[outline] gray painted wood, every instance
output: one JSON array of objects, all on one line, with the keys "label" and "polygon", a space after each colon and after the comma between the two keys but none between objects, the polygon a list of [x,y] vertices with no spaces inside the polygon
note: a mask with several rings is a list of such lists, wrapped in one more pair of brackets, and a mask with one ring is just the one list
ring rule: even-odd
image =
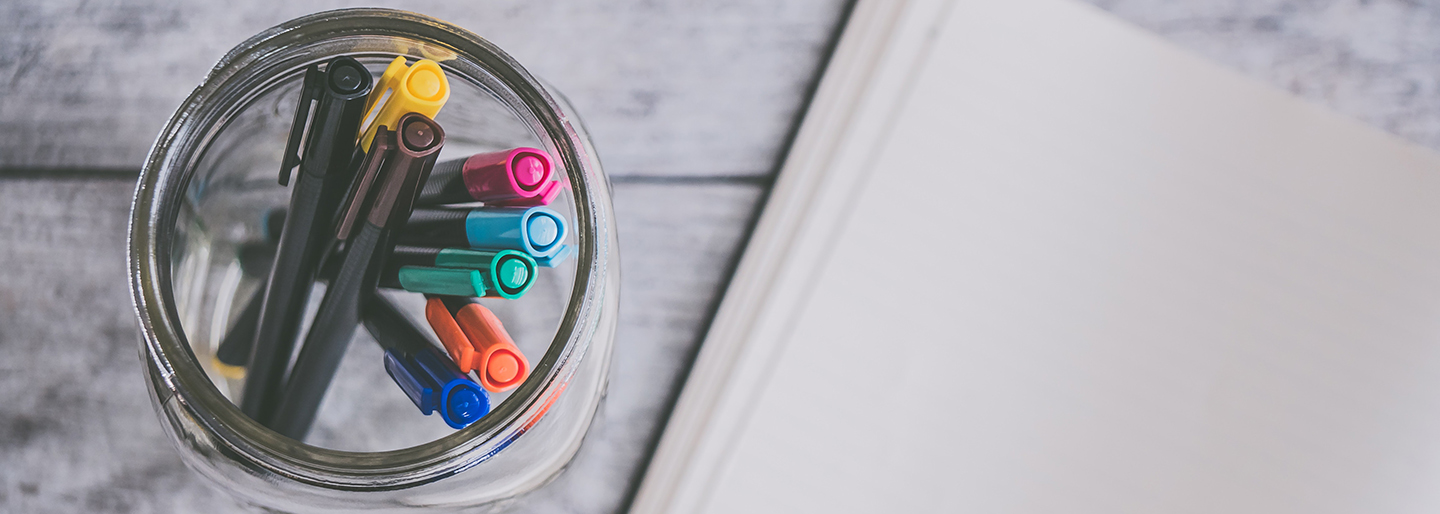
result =
[{"label": "gray painted wood", "polygon": [[[607,168],[614,174],[685,175],[763,175],[771,170],[844,5],[842,0],[659,2],[645,0],[564,2],[404,0],[383,3],[449,20],[496,43],[571,99],[592,132]],[[245,2],[188,2],[181,0],[134,0],[112,5],[76,0],[9,0],[0,4],[0,128],[0,167],[90,167],[136,169],[169,115],[225,51],[259,31],[295,17],[352,3],[341,0],[261,0]]]},{"label": "gray painted wood", "polygon": [[0,180],[0,263],[7,269],[0,287],[0,437],[0,510],[19,512],[198,512],[216,504],[220,513],[231,502],[221,493],[200,485],[199,478],[183,466],[173,445],[165,438],[151,406],[137,353],[138,333],[125,278],[124,247],[129,198],[134,184],[126,180]]}]

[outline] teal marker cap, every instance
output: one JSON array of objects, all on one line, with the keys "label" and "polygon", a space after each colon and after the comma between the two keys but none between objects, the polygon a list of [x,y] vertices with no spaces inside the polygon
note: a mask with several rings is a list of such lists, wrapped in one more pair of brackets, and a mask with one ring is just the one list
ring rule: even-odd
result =
[{"label": "teal marker cap", "polygon": [[486,290],[482,273],[478,270],[453,268],[437,268],[417,266],[403,266],[398,271],[398,282],[403,289],[413,292],[429,294],[468,297],[478,297],[485,296]]},{"label": "teal marker cap", "polygon": [[512,250],[493,251],[455,248],[441,249],[433,261],[437,267],[479,269],[485,282],[487,296],[509,299],[518,298],[527,292],[533,284],[537,273],[537,261],[523,252]]}]

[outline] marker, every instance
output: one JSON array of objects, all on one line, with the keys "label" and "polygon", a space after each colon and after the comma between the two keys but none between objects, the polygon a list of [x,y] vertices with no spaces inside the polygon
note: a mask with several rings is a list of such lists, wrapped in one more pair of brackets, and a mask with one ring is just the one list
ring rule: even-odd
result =
[{"label": "marker", "polygon": [[561,183],[553,178],[553,160],[544,150],[522,147],[502,151],[476,154],[466,158],[446,161],[438,163],[416,202],[419,205],[453,204],[480,201],[489,206],[542,206],[550,204],[561,190]]},{"label": "marker", "polygon": [[283,230],[288,210],[284,207],[273,207],[263,212],[260,225],[262,238],[266,241],[272,243],[277,243]]},{"label": "marker", "polygon": [[278,248],[274,242],[248,242],[240,244],[236,250],[236,258],[244,275],[249,276],[258,276],[262,278],[268,277],[276,256]]},{"label": "marker", "polygon": [[[236,380],[244,378],[245,370],[254,341],[255,330],[263,297],[263,290],[256,290],[250,295],[240,313],[231,324],[216,351],[214,362],[222,375]],[[285,208],[273,208],[262,214],[260,231],[264,241],[243,242],[235,252],[243,275],[253,277],[268,277],[275,255],[286,213]]]},{"label": "marker", "polygon": [[426,306],[426,317],[452,359],[462,372],[475,371],[483,387],[492,392],[501,392],[512,389],[522,383],[529,374],[528,361],[509,336],[499,319],[489,309],[462,297],[429,297]]},{"label": "marker", "polygon": [[[245,372],[255,341],[255,335],[265,291],[263,286],[251,293],[245,301],[245,305],[227,330],[216,350],[214,363],[222,375],[232,379],[241,379],[245,377]],[[268,277],[276,255],[277,247],[274,241],[255,242],[242,243],[236,250],[236,257],[243,275],[253,277]],[[277,239],[280,231],[278,228],[272,233]]]},{"label": "marker", "polygon": [[350,164],[366,95],[371,92],[372,76],[358,61],[349,57],[338,57],[327,62],[323,71],[315,64],[307,68],[296,112],[279,174],[279,183],[288,186],[293,168],[299,166],[280,236],[277,252],[267,280],[246,367],[247,375],[241,400],[241,410],[253,419],[264,423],[276,403],[320,257],[331,238],[329,222],[338,207],[353,176]]},{"label": "marker", "polygon": [[421,114],[411,113],[399,119],[399,131],[379,130],[361,165],[361,174],[356,180],[339,220],[335,238],[345,243],[346,249],[335,279],[330,282],[309,333],[286,382],[274,414],[266,424],[283,435],[302,441],[312,424],[319,404],[334,375],[359,322],[362,296],[373,294],[386,258],[393,247],[392,232],[408,217],[419,186],[425,180],[444,141],[444,132],[438,124]]},{"label": "marker", "polygon": [[218,362],[233,369],[221,369],[222,373],[231,378],[243,378],[245,366],[247,365],[254,339],[254,329],[259,318],[263,295],[257,290],[250,298],[225,335],[215,353],[215,357]]},{"label": "marker", "polygon": [[450,92],[446,76],[436,61],[421,58],[412,66],[407,66],[405,56],[398,56],[388,65],[366,100],[360,139],[360,148],[369,148],[379,127],[397,128],[399,119],[408,113],[418,113],[430,118],[435,117],[449,98]]},{"label": "marker", "polygon": [[545,207],[516,208],[512,207],[485,207],[473,209],[415,209],[406,225],[406,230],[400,235],[401,242],[426,246],[453,247],[467,246],[472,248],[497,250],[506,249],[524,252],[536,259],[551,257],[562,250],[566,232],[565,220],[559,213]]},{"label": "marker", "polygon": [[[512,250],[491,251],[455,248],[432,248],[397,245],[387,262],[387,268],[381,279],[381,287],[402,288],[410,292],[467,297],[495,297],[507,299],[519,298],[533,286],[537,270],[536,261],[523,253]],[[423,285],[438,282],[448,285],[430,287]],[[441,292],[440,286],[458,292]],[[470,271],[478,273],[472,277]]]},{"label": "marker", "polygon": [[431,345],[421,330],[389,300],[378,294],[372,294],[364,306],[364,325],[378,343],[385,348],[384,365],[386,372],[424,415],[438,411],[442,419],[452,428],[462,429],[489,413],[490,407],[488,393],[463,373],[442,353]]}]

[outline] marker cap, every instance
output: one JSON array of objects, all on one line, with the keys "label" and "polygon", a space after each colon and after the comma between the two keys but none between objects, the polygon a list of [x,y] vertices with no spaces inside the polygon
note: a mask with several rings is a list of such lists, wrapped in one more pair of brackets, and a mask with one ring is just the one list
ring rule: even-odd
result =
[{"label": "marker cap", "polygon": [[401,117],[414,111],[432,119],[445,104],[449,97],[450,91],[447,78],[437,62],[427,59],[421,59],[407,67],[405,56],[398,56],[390,63],[371,91],[366,103],[365,114],[362,120],[361,148],[369,148],[376,131],[381,126],[394,128]]},{"label": "marker cap", "polygon": [[[485,288],[483,296],[497,297],[508,299],[518,298],[526,293],[533,284],[537,273],[536,260],[524,253],[513,250],[494,251],[452,248],[440,249],[434,260],[434,264],[439,267],[469,268],[481,270]],[[481,296],[483,295],[456,295],[460,296]]]},{"label": "marker cap", "polygon": [[426,304],[425,313],[427,321],[453,361],[462,372],[468,373],[474,369],[477,356],[475,349],[448,309],[440,298],[429,298]]},{"label": "marker cap", "polygon": [[523,251],[535,258],[549,257],[560,251],[566,232],[566,225],[563,217],[555,211],[544,207],[518,208],[488,208],[472,209],[467,216],[465,224],[466,238],[472,248],[509,249]]},{"label": "marker cap", "polygon": [[428,414],[438,411],[442,419],[452,428],[462,429],[487,414],[490,409],[488,394],[463,373],[431,347],[412,353],[404,353],[392,348],[386,350],[384,361],[386,371],[423,414]]},{"label": "marker cap", "polygon": [[501,392],[514,388],[523,382],[529,373],[529,364],[506,331],[498,318],[488,309],[477,303],[470,303],[460,308],[454,315],[455,320],[469,340],[479,357],[478,362],[471,361],[483,387],[491,392]]},{"label": "marker cap", "polygon": [[475,154],[466,159],[463,168],[464,182],[471,197],[475,200],[489,203],[540,196],[553,181],[553,160],[544,150],[523,147],[503,151]]},{"label": "marker cap", "polygon": [[557,180],[547,182],[540,188],[539,193],[534,196],[488,202],[487,205],[498,207],[522,207],[545,206],[550,204],[559,194],[564,188],[562,182]]},{"label": "marker cap", "polygon": [[439,384],[440,394],[436,408],[445,422],[453,428],[459,429],[465,427],[487,414],[490,409],[488,394],[466,374],[462,373],[448,360],[431,346],[411,356],[430,379]]},{"label": "marker cap", "polygon": [[480,270],[456,268],[441,268],[417,266],[403,266],[398,269],[398,285],[408,291],[419,293],[468,297],[480,297],[486,294],[485,281]]},{"label": "marker cap", "polygon": [[536,264],[540,266],[552,268],[557,267],[570,257],[576,254],[573,245],[562,245],[560,249],[554,254],[548,257],[535,259]]}]

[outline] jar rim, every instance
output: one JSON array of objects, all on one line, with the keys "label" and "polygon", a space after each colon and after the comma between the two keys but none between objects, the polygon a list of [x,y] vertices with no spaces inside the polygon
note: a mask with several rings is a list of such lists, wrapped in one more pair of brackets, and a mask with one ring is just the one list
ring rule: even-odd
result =
[{"label": "jar rim", "polygon": [[[591,148],[546,87],[495,45],[460,27],[419,14],[390,9],[358,8],[327,11],[298,18],[261,32],[228,52],[174,113],[151,148],[135,190],[130,221],[127,258],[133,299],[142,334],[142,352],[157,405],[173,400],[210,440],[191,443],[224,452],[242,465],[311,485],[343,490],[383,490],[405,488],[432,482],[469,469],[495,455],[536,423],[567,385],[599,324],[601,300],[606,294],[612,228],[607,211],[596,203],[594,188],[606,188]],[[196,361],[180,323],[171,281],[170,254],[179,206],[203,147],[199,141],[218,130],[213,124],[224,107],[213,101],[232,82],[273,68],[266,61],[283,50],[346,36],[388,36],[415,40],[465,58],[498,80],[528,111],[541,136],[550,139],[575,194],[576,274],[565,314],[544,356],[533,363],[532,375],[491,413],[465,429],[417,446],[381,452],[357,452],[314,447],[283,436],[250,419],[218,391]]]}]

